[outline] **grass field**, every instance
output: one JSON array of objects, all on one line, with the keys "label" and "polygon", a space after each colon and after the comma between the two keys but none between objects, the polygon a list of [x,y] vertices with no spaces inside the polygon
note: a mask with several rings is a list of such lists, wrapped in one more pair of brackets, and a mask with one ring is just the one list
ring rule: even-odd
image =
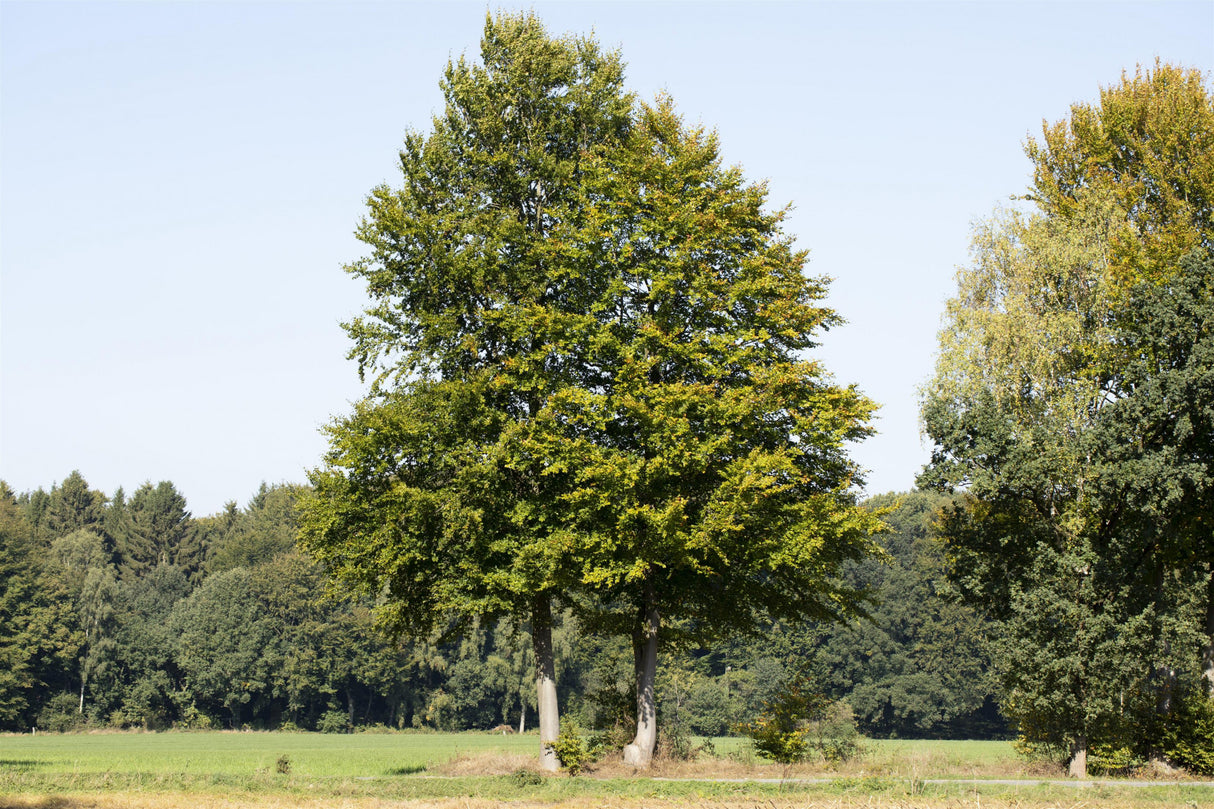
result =
[{"label": "grass field", "polygon": [[[693,762],[658,762],[650,773],[641,775],[612,760],[585,777],[539,776],[534,772],[539,739],[533,735],[389,733],[388,734],[218,733],[118,733],[0,736],[0,806],[36,809],[184,808],[271,809],[290,806],[375,808],[393,806],[475,809],[492,806],[533,807],[735,807],[781,809],[820,807],[1057,807],[1214,806],[1214,788],[1186,783],[1163,783],[1146,787],[1115,784],[1084,787],[1052,781],[1059,774],[1021,761],[1007,742],[871,741],[862,757],[834,770],[820,763],[787,769],[755,759],[743,739],[715,739],[716,755]],[[934,779],[1033,779],[1021,784],[930,783]]]}]

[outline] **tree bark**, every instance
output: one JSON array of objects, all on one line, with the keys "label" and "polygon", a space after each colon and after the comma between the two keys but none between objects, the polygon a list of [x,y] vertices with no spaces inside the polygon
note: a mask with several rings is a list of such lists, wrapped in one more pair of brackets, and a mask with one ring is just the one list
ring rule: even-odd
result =
[{"label": "tree bark", "polygon": [[1072,754],[1068,768],[1068,776],[1075,778],[1087,778],[1087,767],[1086,763],[1087,753],[1087,740],[1085,736],[1081,736],[1076,739],[1072,745]]},{"label": "tree bark", "polygon": [[658,636],[660,617],[650,587],[646,587],[646,604],[643,615],[639,616],[633,639],[637,706],[637,730],[635,740],[624,748],[624,760],[626,764],[646,770],[651,764],[656,745],[657,735],[655,690]]},{"label": "tree bark", "polygon": [[526,723],[526,706],[524,701],[521,705],[519,727],[518,732],[521,736],[525,731]]},{"label": "tree bark", "polygon": [[1203,673],[1207,683],[1208,694],[1214,698],[1214,565],[1211,565],[1211,577],[1208,586],[1206,621],[1205,627],[1206,633],[1206,642],[1202,651]]},{"label": "tree bark", "polygon": [[555,665],[552,638],[552,626],[551,607],[547,594],[535,597],[532,613],[532,634],[536,663],[537,703],[541,750],[540,755],[541,768],[548,771],[558,771],[560,764],[551,745],[556,742],[559,732],[559,714],[555,678]]}]

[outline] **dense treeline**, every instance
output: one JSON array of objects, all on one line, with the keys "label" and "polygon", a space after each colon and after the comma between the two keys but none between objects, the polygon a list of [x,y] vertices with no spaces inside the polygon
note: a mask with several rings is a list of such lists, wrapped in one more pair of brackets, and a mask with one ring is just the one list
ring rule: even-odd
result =
[{"label": "dense treeline", "polygon": [[[107,497],[74,472],[52,490],[0,496],[0,728],[58,730],[84,726],[301,728],[335,731],[370,725],[456,729],[535,725],[534,661],[525,626],[475,624],[456,640],[436,635],[427,642],[394,642],[376,629],[368,606],[325,598],[322,570],[295,550],[298,486],[263,486],[243,509],[232,503],[216,516],[193,518],[182,495],[170,481]],[[1004,731],[992,708],[976,616],[945,598],[942,551],[926,531],[942,496],[914,493],[874,498],[871,507],[896,507],[886,518],[895,530],[883,539],[890,559],[851,565],[844,574],[849,586],[869,589],[871,620],[848,625],[775,625],[769,631],[710,649],[677,649],[658,683],[659,710],[673,733],[723,734],[752,718],[782,681],[802,673],[828,697],[850,700],[861,728],[873,735],[974,737]],[[567,613],[554,629],[560,702],[588,728],[629,730],[632,710],[632,651],[626,639],[583,634]]]}]

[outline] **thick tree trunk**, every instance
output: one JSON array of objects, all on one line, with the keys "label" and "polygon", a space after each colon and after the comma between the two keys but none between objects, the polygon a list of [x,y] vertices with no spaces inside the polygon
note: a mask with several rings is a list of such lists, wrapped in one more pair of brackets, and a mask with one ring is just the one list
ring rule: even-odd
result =
[{"label": "thick tree trunk", "polygon": [[634,662],[636,671],[637,725],[636,738],[624,750],[624,760],[626,764],[643,769],[650,766],[656,745],[657,735],[655,690],[658,636],[660,618],[651,593],[647,592],[648,605],[634,632]]},{"label": "thick tree trunk", "polygon": [[547,595],[537,596],[533,604],[532,625],[532,634],[536,665],[537,702],[541,749],[540,758],[541,769],[556,772],[559,768],[559,761],[551,745],[556,742],[559,732],[559,714],[555,678],[555,665],[552,638],[552,622],[550,601]]},{"label": "thick tree trunk", "polygon": [[1071,778],[1087,778],[1087,766],[1086,762],[1087,754],[1087,738],[1081,735],[1072,745],[1072,753],[1068,768],[1068,773]]}]

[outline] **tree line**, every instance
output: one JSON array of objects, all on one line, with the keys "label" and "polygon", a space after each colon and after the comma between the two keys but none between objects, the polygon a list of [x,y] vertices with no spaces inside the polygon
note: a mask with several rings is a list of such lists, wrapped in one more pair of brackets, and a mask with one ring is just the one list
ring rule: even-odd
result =
[{"label": "tree line", "polygon": [[[172,482],[141,486],[128,500],[121,489],[107,497],[74,472],[48,491],[0,494],[0,728],[10,731],[91,728],[240,728],[345,731],[367,727],[527,731],[536,724],[534,661],[525,623],[476,622],[456,638],[439,631],[422,640],[394,639],[375,626],[371,604],[326,598],[323,570],[295,548],[302,485],[263,486],[242,509],[231,503],[220,514],[195,519]],[[891,562],[867,560],[849,567],[845,575],[874,594],[872,620],[860,624],[786,625],[710,648],[686,648],[675,654],[656,685],[658,710],[677,734],[726,735],[754,717],[783,681],[809,670],[824,695],[851,701],[861,728],[871,735],[973,737],[1007,732],[995,711],[984,658],[976,648],[975,615],[932,594],[944,584],[941,550],[928,539],[930,508],[940,497],[914,493],[875,499],[873,508],[899,499],[894,531],[885,542]],[[602,733],[635,727],[631,694],[631,651],[619,637],[589,632],[569,611],[555,616],[554,639],[558,696],[583,727]]]}]

